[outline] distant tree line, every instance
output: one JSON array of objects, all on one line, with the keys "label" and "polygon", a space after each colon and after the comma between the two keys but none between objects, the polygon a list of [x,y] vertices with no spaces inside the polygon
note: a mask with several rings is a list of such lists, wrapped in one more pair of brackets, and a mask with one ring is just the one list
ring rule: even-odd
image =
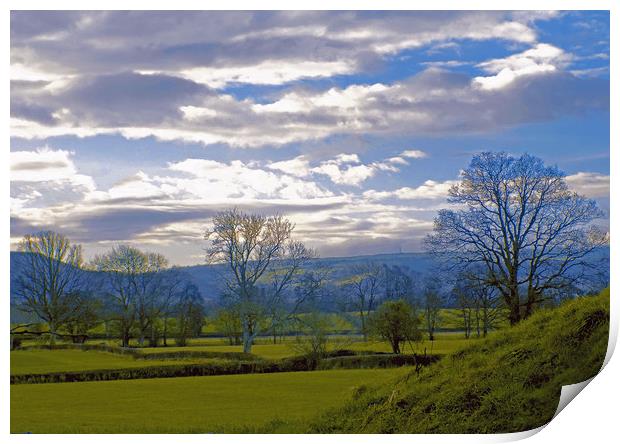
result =
[{"label": "distant tree line", "polygon": [[131,246],[120,245],[101,255],[97,256],[87,265],[82,259],[80,246],[72,244],[67,237],[55,232],[48,231],[25,236],[19,247],[25,261],[18,276],[14,290],[18,300],[18,308],[47,325],[47,331],[33,330],[32,324],[20,325],[12,328],[12,334],[49,335],[49,341],[52,346],[58,338],[66,338],[77,343],[84,342],[93,328],[103,325],[105,337],[120,338],[122,347],[127,347],[131,338],[136,337],[141,346],[147,342],[151,346],[156,346],[162,338],[165,345],[170,334],[174,335],[178,345],[184,345],[187,338],[199,335],[203,324],[205,314],[202,298],[197,288],[181,270],[167,267],[167,260],[162,255],[144,252]]}]

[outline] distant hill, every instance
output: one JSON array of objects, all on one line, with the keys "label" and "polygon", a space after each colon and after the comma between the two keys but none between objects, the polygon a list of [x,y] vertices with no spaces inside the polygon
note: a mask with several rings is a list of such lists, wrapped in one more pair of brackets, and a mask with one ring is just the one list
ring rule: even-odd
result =
[{"label": "distant hill", "polygon": [[[305,267],[309,269],[318,268],[326,268],[331,270],[333,278],[337,279],[347,275],[347,269],[356,265],[371,262],[375,262],[379,264],[384,264],[391,267],[396,266],[413,272],[424,273],[433,267],[433,258],[427,253],[399,253],[397,254],[386,254],[362,256],[329,258],[321,258],[310,261]],[[224,265],[210,265],[206,264],[183,267],[178,268],[189,274],[194,282],[198,287],[206,301],[211,301],[217,298],[221,281],[222,272],[226,270]]]},{"label": "distant hill", "polygon": [[[417,252],[419,253],[406,253],[384,254],[348,257],[319,258],[311,261],[305,267],[309,269],[318,268],[325,268],[330,270],[332,279],[338,280],[347,276],[351,267],[364,263],[373,262],[391,267],[396,267],[413,274],[422,274],[439,269],[438,265],[429,253]],[[177,268],[185,272],[199,289],[207,305],[215,304],[221,292],[223,280],[222,275],[227,271],[225,265],[219,264],[205,264]],[[13,297],[13,290],[16,278],[24,265],[24,253],[11,251],[10,259],[11,291],[11,297]],[[609,248],[604,248],[592,256],[593,263],[609,256]],[[15,323],[14,316],[15,310],[11,310],[11,318]],[[610,268],[607,261],[602,268]]]},{"label": "distant hill", "polygon": [[[401,253],[397,254],[387,254],[334,258],[321,258],[310,261],[307,265],[308,268],[328,268],[333,271],[333,277],[345,276],[347,268],[361,263],[374,262],[391,266],[396,266],[413,271],[423,273],[432,267],[433,261],[432,257],[426,253]],[[211,264],[178,267],[178,269],[188,274],[199,289],[206,301],[214,300],[218,296],[222,273],[226,271],[225,265]],[[24,264],[24,253],[12,251],[10,258],[11,280],[12,288]]]}]

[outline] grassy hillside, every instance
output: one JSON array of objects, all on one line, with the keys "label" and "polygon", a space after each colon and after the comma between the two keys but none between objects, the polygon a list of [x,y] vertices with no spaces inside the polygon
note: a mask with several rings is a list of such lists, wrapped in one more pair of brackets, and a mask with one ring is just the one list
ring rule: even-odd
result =
[{"label": "grassy hillside", "polygon": [[325,433],[341,432],[350,433],[486,433],[515,432],[535,428],[549,422],[557,407],[562,385],[577,383],[596,375],[602,364],[607,349],[609,320],[609,289],[596,296],[575,299],[555,309],[542,310],[516,327],[495,333],[489,338],[446,357],[439,363],[430,367],[419,376],[412,372],[401,378],[396,384],[387,384],[375,389],[361,387],[357,392],[357,396],[343,407],[319,417],[308,426],[307,431]]}]

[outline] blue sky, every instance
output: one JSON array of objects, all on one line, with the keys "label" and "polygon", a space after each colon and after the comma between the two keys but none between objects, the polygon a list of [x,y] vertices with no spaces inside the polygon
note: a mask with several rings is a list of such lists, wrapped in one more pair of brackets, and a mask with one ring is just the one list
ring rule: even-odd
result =
[{"label": "blue sky", "polygon": [[609,207],[609,14],[603,11],[541,12],[320,12],[12,12],[11,21],[11,238],[13,247],[25,233],[52,228],[83,244],[87,257],[123,242],[166,254],[174,264],[203,262],[203,233],[215,211],[233,206],[264,213],[282,212],[296,223],[296,236],[327,256],[419,251],[437,210],[445,206],[447,191],[475,153],[485,150],[531,153],[564,170],[570,187],[598,201],[606,212]]}]

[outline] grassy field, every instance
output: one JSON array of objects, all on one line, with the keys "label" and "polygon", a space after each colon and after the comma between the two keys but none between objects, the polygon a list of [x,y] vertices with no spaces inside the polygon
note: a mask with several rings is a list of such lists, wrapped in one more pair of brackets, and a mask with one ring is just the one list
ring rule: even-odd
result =
[{"label": "grassy field", "polygon": [[257,426],[273,420],[306,420],[323,410],[335,407],[351,396],[357,386],[391,379],[404,375],[406,368],[384,370],[344,370],[286,373],[197,377],[122,381],[11,385],[11,433],[181,433],[235,430],[250,425]]},{"label": "grassy field", "polygon": [[[34,374],[90,370],[134,368],[141,367],[178,364],[180,361],[168,360],[137,360],[132,357],[96,351],[64,350],[20,350],[10,352],[10,360],[11,374]],[[194,360],[191,362],[203,362],[207,360]]]}]

